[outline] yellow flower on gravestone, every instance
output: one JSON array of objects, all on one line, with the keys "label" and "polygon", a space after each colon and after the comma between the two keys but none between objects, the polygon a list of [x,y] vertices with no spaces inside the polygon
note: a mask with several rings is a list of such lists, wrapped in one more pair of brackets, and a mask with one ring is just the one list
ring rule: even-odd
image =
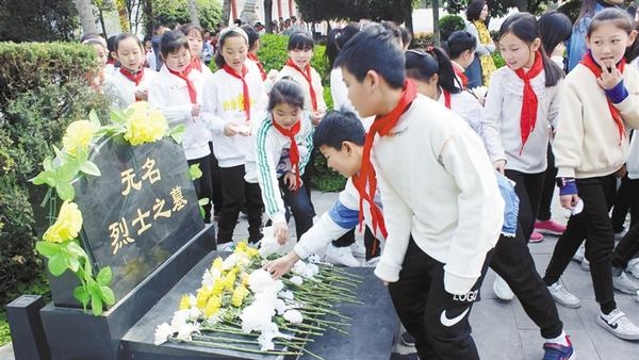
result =
[{"label": "yellow flower on gravestone", "polygon": [[47,230],[43,236],[43,239],[48,242],[59,243],[77,238],[78,234],[82,227],[83,220],[82,215],[76,203],[65,201],[62,205],[55,223]]},{"label": "yellow flower on gravestone", "polygon": [[87,151],[89,145],[98,129],[96,125],[90,121],[86,120],[79,120],[71,123],[68,127],[63,137],[63,147],[66,152],[72,156],[76,156],[78,148]]},{"label": "yellow flower on gravestone", "polygon": [[168,125],[166,120],[160,111],[151,108],[147,102],[134,102],[126,111],[128,118],[125,127],[126,127],[124,137],[131,145],[135,146],[159,140],[165,135]]}]

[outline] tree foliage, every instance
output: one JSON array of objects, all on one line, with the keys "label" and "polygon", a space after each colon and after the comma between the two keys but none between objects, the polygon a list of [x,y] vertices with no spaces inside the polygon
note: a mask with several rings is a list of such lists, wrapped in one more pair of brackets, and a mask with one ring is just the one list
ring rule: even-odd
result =
[{"label": "tree foliage", "polygon": [[[155,24],[163,24],[173,28],[177,24],[185,24],[191,22],[187,0],[153,0],[153,15]],[[222,19],[221,7],[218,1],[201,0],[197,0],[197,7],[199,14],[200,25],[206,29],[211,29]]]},{"label": "tree foliage", "polygon": [[[527,11],[535,14],[539,12],[547,2],[552,0],[485,0],[490,10],[490,15],[494,17],[505,15],[510,7],[516,7],[521,11]],[[467,5],[471,0],[459,0],[457,1],[443,1],[440,3],[445,3],[446,10],[451,14],[465,13]]]},{"label": "tree foliage", "polygon": [[386,20],[391,20],[400,23],[402,23],[408,20],[405,13],[407,8],[412,9],[413,0],[296,0],[298,8],[303,15],[306,21],[318,21],[330,19],[347,19],[357,21],[364,19],[370,19],[375,21]]},{"label": "tree foliage", "polygon": [[17,42],[34,41],[48,41],[63,40],[67,41],[72,39],[74,31],[78,26],[76,9],[72,0],[4,0],[0,2],[0,41],[13,41]]}]

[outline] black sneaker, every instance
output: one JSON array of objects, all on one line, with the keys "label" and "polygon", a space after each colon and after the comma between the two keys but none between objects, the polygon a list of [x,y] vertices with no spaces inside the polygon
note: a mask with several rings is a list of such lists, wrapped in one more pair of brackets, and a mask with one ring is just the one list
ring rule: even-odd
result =
[{"label": "black sneaker", "polygon": [[406,331],[401,334],[400,339],[401,343],[406,346],[413,347],[415,346],[415,337],[414,337],[409,333]]}]

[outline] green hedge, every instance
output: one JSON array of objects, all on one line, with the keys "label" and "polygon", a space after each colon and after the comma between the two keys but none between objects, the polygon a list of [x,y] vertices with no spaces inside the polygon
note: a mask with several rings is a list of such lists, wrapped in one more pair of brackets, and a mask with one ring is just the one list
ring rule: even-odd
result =
[{"label": "green hedge", "polygon": [[446,15],[439,19],[440,36],[442,43],[446,41],[451,34],[456,31],[465,29],[465,21],[461,16],[457,15]]},{"label": "green hedge", "polygon": [[0,309],[17,294],[17,289],[37,276],[42,269],[42,265],[34,250],[34,243],[49,225],[49,208],[40,206],[47,192],[27,182],[39,172],[41,163],[45,156],[52,153],[51,145],[60,144],[63,133],[69,122],[86,117],[90,108],[95,108],[104,118],[109,103],[104,97],[89,88],[88,74],[98,67],[94,50],[90,47],[76,44],[60,43],[0,43],[0,86],[3,90],[0,96],[0,219]]},{"label": "green hedge", "polygon": [[416,33],[411,42],[411,48],[418,49],[424,49],[434,44],[434,34],[431,32],[425,33],[427,32],[418,32],[420,33]]}]

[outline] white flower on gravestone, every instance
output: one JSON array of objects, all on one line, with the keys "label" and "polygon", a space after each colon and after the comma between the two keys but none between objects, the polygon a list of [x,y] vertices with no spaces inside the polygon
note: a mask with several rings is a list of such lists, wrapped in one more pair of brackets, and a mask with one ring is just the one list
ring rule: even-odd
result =
[{"label": "white flower on gravestone", "polygon": [[157,326],[157,327],[154,333],[154,344],[156,345],[160,345],[168,341],[168,338],[174,334],[174,330],[173,329],[169,324],[165,322]]},{"label": "white flower on gravestone", "polygon": [[262,269],[257,269],[250,274],[248,281],[249,289],[253,292],[257,294],[269,290],[273,291],[278,292],[283,289],[283,283],[279,280],[274,280],[271,276],[266,270]]},{"label": "white flower on gravestone", "polygon": [[284,300],[278,298],[275,303],[275,307],[278,314],[281,315],[286,311],[287,307],[285,302],[284,301]]},{"label": "white flower on gravestone", "polygon": [[284,290],[279,293],[278,297],[282,299],[288,300],[292,300],[294,299],[294,295],[292,291],[288,290]]},{"label": "white flower on gravestone", "polygon": [[302,285],[304,281],[303,281],[302,277],[296,275],[296,276],[291,277],[290,281],[294,284],[300,286]]},{"label": "white flower on gravestone", "polygon": [[188,322],[197,320],[197,319],[200,314],[196,307],[196,311],[192,311],[192,309],[179,310],[174,313],[171,321],[171,325],[174,329],[178,328],[182,325],[188,323]]},{"label": "white flower on gravestone", "polygon": [[280,332],[278,327],[275,323],[271,322],[265,326],[261,331],[261,333],[257,340],[260,345],[262,351],[273,350],[274,348],[274,344],[272,340],[274,338],[281,338],[290,339],[291,337]]},{"label": "white flower on gravestone", "polygon": [[298,261],[292,269],[293,273],[308,279],[312,279],[316,275],[319,273],[319,268],[316,264],[308,263],[302,261]]},{"label": "white flower on gravestone", "polygon": [[227,257],[223,262],[222,269],[226,271],[234,267],[238,262],[238,257],[236,253],[233,253]]},{"label": "white flower on gravestone", "polygon": [[208,287],[212,288],[216,280],[220,278],[221,274],[219,270],[215,268],[211,269],[206,269],[203,275],[201,283],[203,287]]},{"label": "white flower on gravestone", "polygon": [[265,258],[273,254],[284,255],[288,252],[286,247],[284,245],[280,245],[273,233],[273,227],[264,227],[262,233],[263,231],[263,237],[260,242],[260,247],[259,252],[262,257]]},{"label": "white flower on gravestone", "polygon": [[191,341],[193,337],[191,337],[193,333],[200,333],[199,328],[199,323],[186,323],[184,324],[183,324],[177,328],[177,332],[176,339],[184,341]]},{"label": "white flower on gravestone", "polygon": [[253,331],[262,331],[262,329],[266,329],[271,322],[272,316],[275,315],[275,310],[274,303],[269,303],[265,301],[255,301],[254,303],[243,309],[240,318],[242,321],[242,331],[248,334]]},{"label": "white flower on gravestone", "polygon": [[293,324],[303,323],[303,316],[301,312],[297,310],[287,310],[283,315],[284,319]]}]

